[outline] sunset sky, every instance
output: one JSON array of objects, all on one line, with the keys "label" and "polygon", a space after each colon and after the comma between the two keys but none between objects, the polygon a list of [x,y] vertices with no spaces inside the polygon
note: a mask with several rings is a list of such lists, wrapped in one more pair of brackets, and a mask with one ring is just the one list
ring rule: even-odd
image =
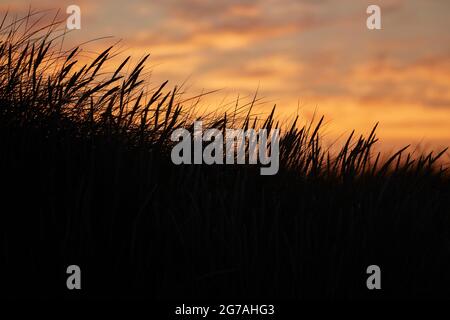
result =
[{"label": "sunset sky", "polygon": [[[234,0],[116,0],[8,1],[0,0],[1,8],[19,16],[27,12],[29,4],[34,9],[61,9],[64,17],[66,7],[71,4],[80,5],[82,29],[69,33],[68,42],[77,43],[104,36],[115,38],[94,42],[99,51],[110,43],[120,39],[125,52],[139,58],[145,53],[151,53],[152,81],[170,80],[173,85],[187,81],[188,95],[218,89],[222,90],[204,99],[203,103],[213,108],[235,99],[239,93],[241,97],[251,97],[259,86],[259,96],[266,102],[258,108],[264,112],[276,103],[279,115],[295,115],[298,109],[301,115],[310,119],[315,109],[327,118],[326,137],[329,141],[354,129],[359,133],[367,133],[376,122],[380,122],[379,134],[387,148],[420,143],[424,147],[438,148],[450,144],[450,0],[444,0],[302,0],[264,0],[256,1]],[[366,26],[366,9],[371,3],[381,6],[382,30],[368,30]]]}]

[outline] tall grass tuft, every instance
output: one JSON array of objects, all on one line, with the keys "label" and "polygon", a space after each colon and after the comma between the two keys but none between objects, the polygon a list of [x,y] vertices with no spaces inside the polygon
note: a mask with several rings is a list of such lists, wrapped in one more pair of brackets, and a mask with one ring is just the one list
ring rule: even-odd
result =
[{"label": "tall grass tuft", "polygon": [[[181,88],[169,88],[167,81],[148,91],[144,73],[148,55],[132,66],[128,57],[112,72],[106,72],[106,66],[115,55],[114,47],[107,48],[86,64],[80,64],[80,46],[64,52],[60,46],[64,34],[58,33],[59,22],[55,18],[50,25],[39,26],[39,13],[31,12],[27,16],[11,21],[6,13],[0,25],[0,168],[4,190],[1,195],[1,228],[3,236],[3,293],[15,296],[71,296],[65,288],[65,267],[78,263],[86,273],[84,293],[89,297],[119,296],[165,298],[237,297],[258,298],[369,298],[450,297],[450,182],[447,170],[440,161],[446,150],[415,156],[406,147],[387,157],[373,151],[377,142],[376,125],[367,137],[350,135],[337,153],[331,153],[321,142],[322,118],[302,126],[298,117],[288,126],[280,126],[273,111],[264,118],[252,113],[256,100],[223,113],[197,114],[190,103],[199,97],[184,98]],[[171,133],[180,127],[192,128],[193,120],[203,120],[203,128],[280,129],[280,173],[264,178],[253,166],[175,166],[170,162]],[[372,264],[380,265],[383,272],[383,293],[369,292],[365,286],[366,268]]]}]

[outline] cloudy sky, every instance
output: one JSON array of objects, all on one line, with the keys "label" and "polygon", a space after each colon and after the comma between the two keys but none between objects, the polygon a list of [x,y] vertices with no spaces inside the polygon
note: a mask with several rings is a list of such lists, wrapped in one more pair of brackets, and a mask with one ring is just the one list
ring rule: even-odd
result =
[{"label": "cloudy sky", "polygon": [[[423,147],[438,147],[450,144],[450,0],[438,0],[248,0],[73,0],[50,1],[0,0],[1,8],[17,14],[25,13],[30,5],[35,9],[62,9],[62,15],[68,5],[75,4],[81,7],[82,29],[70,33],[68,41],[76,43],[108,35],[115,38],[95,42],[99,50],[112,41],[122,39],[121,43],[126,52],[138,58],[147,52],[151,53],[152,81],[170,80],[173,85],[186,81],[191,95],[210,90],[222,89],[202,101],[212,108],[235,99],[238,94],[242,97],[252,96],[257,88],[265,103],[260,106],[262,113],[276,103],[280,116],[296,115],[298,109],[302,115],[309,119],[315,110],[327,118],[327,138],[331,140],[354,129],[359,133],[367,133],[376,122],[380,122],[379,135],[389,147],[420,142]],[[370,30],[366,28],[367,8],[371,3],[381,6],[382,30]]]}]

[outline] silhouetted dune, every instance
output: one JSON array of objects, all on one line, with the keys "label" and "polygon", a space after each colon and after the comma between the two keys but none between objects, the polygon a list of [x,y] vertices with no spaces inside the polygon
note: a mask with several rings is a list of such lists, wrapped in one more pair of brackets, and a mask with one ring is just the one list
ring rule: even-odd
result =
[{"label": "silhouetted dune", "polygon": [[[375,131],[368,137],[351,137],[338,154],[330,154],[321,146],[320,131],[322,120],[310,125],[282,128],[280,142],[280,171],[274,176],[262,176],[257,165],[173,165],[170,155],[173,144],[169,136],[178,128],[192,128],[193,118],[181,103],[176,89],[168,90],[165,82],[157,91],[145,91],[141,76],[146,57],[124,75],[126,60],[114,74],[103,74],[102,69],[112,52],[108,48],[87,66],[75,64],[79,50],[60,52],[51,40],[52,27],[45,33],[19,34],[17,25],[3,26],[0,46],[0,174],[3,187],[1,192],[2,268],[1,294],[13,297],[148,297],[160,299],[267,298],[279,299],[443,298],[450,298],[450,181],[446,170],[437,163],[440,153],[413,157],[404,150],[384,159],[371,151],[376,142]],[[278,126],[274,113],[256,122],[249,107],[222,117],[204,117],[204,127],[222,130],[230,127],[271,129]],[[78,293],[66,289],[66,267],[73,264],[80,265],[83,277],[82,290]],[[382,270],[382,290],[367,290],[366,267],[377,264]]]}]

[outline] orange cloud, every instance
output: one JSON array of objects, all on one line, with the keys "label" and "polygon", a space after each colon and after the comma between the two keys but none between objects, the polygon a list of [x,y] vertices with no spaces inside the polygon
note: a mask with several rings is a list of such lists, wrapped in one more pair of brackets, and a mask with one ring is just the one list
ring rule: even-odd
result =
[{"label": "orange cloud", "polygon": [[[277,102],[282,116],[295,114],[299,104],[303,115],[310,118],[316,109],[330,120],[330,139],[351,128],[355,128],[360,132],[368,132],[376,121],[381,121],[380,135],[389,141],[404,142],[416,142],[424,138],[426,142],[439,144],[450,139],[450,37],[447,32],[450,28],[447,12],[450,7],[449,1],[387,0],[381,3],[383,30],[372,32],[365,28],[366,8],[370,1],[350,0],[263,0],[257,1],[235,0],[190,0],[129,0],[126,6],[119,0],[97,1],[79,0],[83,15],[82,30],[70,34],[65,41],[69,45],[107,35],[122,38],[124,47],[129,48],[125,53],[139,56],[151,52],[152,83],[169,79],[174,84],[187,80],[193,95],[205,90],[223,89],[220,93],[203,98],[204,103],[212,108],[216,107],[225,96],[230,101],[238,95],[251,97],[257,88],[267,103],[258,109],[267,111]],[[29,1],[18,0],[10,5],[10,11],[19,14],[27,11]],[[32,3],[38,9],[56,6],[55,1],[46,0]],[[93,42],[85,50],[99,51],[107,46],[104,42]],[[57,3],[63,9],[72,2],[63,0]],[[0,1],[0,8],[6,8],[9,1]]]}]

